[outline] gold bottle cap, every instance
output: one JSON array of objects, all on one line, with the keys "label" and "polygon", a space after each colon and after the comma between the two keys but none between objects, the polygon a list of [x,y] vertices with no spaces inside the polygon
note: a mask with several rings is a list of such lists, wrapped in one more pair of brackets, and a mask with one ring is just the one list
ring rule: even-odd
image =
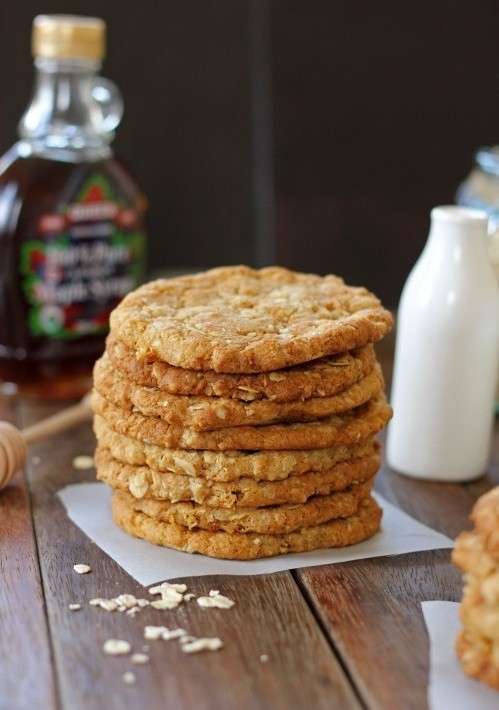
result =
[{"label": "gold bottle cap", "polygon": [[87,59],[98,61],[102,59],[105,53],[106,26],[104,21],[100,18],[69,15],[56,15],[37,15],[33,21],[32,38],[32,52],[34,57],[53,59]]}]

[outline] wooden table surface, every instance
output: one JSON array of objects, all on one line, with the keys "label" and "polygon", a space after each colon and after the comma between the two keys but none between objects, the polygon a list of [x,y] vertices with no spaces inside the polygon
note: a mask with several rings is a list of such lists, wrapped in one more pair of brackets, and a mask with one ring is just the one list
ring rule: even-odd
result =
[{"label": "wooden table surface", "polygon": [[[70,612],[67,605],[100,596],[111,597],[126,592],[145,597],[148,593],[69,521],[54,493],[69,482],[92,480],[93,471],[76,471],[71,464],[75,455],[93,453],[94,439],[88,424],[32,447],[25,475],[19,474],[9,488],[0,494],[0,710],[166,709],[211,709],[321,708],[423,709],[427,707],[428,641],[419,603],[424,600],[460,600],[461,577],[449,562],[450,552],[443,550],[388,557],[252,577],[209,577],[187,580],[189,589],[200,595],[215,587],[237,602],[231,610],[204,610],[189,602],[170,612],[147,608],[134,617],[83,606],[79,612]],[[387,499],[421,521],[452,537],[468,525],[467,517],[475,499],[499,481],[498,468],[499,435],[496,427],[493,462],[486,476],[474,483],[459,485],[421,482],[402,477],[384,467],[378,478],[377,488]],[[128,639],[136,650],[142,650],[144,625],[180,626],[197,635],[220,636],[226,646],[219,652],[185,655],[176,642],[149,642],[150,663],[133,667],[127,657],[106,657],[100,648],[107,638]],[[25,425],[55,410],[55,406],[5,399],[0,402],[0,416]],[[388,379],[391,367],[390,343],[379,353]],[[71,567],[77,562],[89,563],[93,573],[77,576]],[[122,673],[133,669],[137,679],[134,685],[123,684]],[[266,664],[259,661],[262,654],[269,655]]]}]

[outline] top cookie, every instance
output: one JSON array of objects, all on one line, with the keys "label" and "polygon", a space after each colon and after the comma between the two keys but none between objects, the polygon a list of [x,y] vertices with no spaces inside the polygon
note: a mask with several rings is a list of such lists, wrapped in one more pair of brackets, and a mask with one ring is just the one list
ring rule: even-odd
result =
[{"label": "top cookie", "polygon": [[111,314],[111,332],[135,351],[137,357],[163,361],[182,368],[231,373],[251,373],[271,371],[356,348],[381,339],[392,328],[392,315],[381,306],[378,299],[364,288],[349,287],[338,277],[330,275],[323,277],[293,272],[279,267],[272,267],[256,270],[243,266],[217,268],[197,275],[150,282],[128,295]]}]

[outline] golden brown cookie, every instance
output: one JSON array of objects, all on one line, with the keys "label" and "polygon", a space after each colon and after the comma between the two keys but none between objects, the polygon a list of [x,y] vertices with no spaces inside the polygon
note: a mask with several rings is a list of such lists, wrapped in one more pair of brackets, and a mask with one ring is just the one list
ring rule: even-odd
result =
[{"label": "golden brown cookie", "polygon": [[357,443],[372,436],[381,430],[391,417],[391,410],[383,394],[350,412],[307,423],[289,424],[277,424],[265,426],[240,426],[204,432],[169,424],[158,417],[148,417],[136,412],[126,412],[103,397],[94,389],[92,397],[92,406],[95,413],[103,417],[111,428],[119,433],[129,437],[168,448],[216,450],[279,450],[328,448],[332,446]]},{"label": "golden brown cookie", "polygon": [[488,576],[498,568],[499,562],[496,558],[492,556],[485,546],[483,538],[474,531],[465,531],[457,537],[454,548],[452,552],[452,562],[464,572],[469,573],[481,578]]},{"label": "golden brown cookie", "polygon": [[138,359],[159,360],[183,368],[231,373],[255,373],[276,370],[356,348],[381,339],[392,327],[392,315],[381,306],[378,299],[366,289],[347,286],[340,277],[303,274],[276,267],[255,270],[244,266],[216,268],[201,274],[151,282],[130,293],[111,314],[111,330],[114,336],[134,350]]},{"label": "golden brown cookie", "polygon": [[499,485],[479,498],[474,507],[470,517],[474,524],[477,533],[483,541],[484,546],[490,555],[499,561]]},{"label": "golden brown cookie", "polygon": [[312,421],[350,410],[363,404],[382,392],[384,385],[381,369],[378,365],[365,377],[345,390],[331,397],[322,397],[283,403],[262,400],[248,403],[235,399],[225,398],[170,395],[155,388],[143,387],[134,383],[122,376],[108,357],[105,355],[97,361],[94,370],[94,387],[101,395],[114,404],[128,412],[136,411],[146,416],[158,417],[170,424],[201,431],[241,426],[257,426],[279,423]]},{"label": "golden brown cookie", "polygon": [[162,523],[134,510],[132,497],[120,491],[114,491],[112,501],[113,516],[115,523],[127,532],[156,544],[191,553],[199,553],[216,558],[248,560],[295,552],[301,552],[332,547],[341,547],[358,543],[372,536],[379,528],[382,511],[372,498],[368,498],[361,502],[356,514],[349,518],[339,519],[320,525],[301,529],[291,533],[278,535],[247,533],[210,532],[205,530],[192,530],[174,523]]},{"label": "golden brown cookie", "polygon": [[478,587],[473,590],[473,586],[465,595],[460,607],[460,618],[465,628],[487,639],[499,641],[499,606],[497,602],[492,604],[487,603],[483,598]]},{"label": "golden brown cookie", "polygon": [[470,573],[465,575],[465,583],[463,593],[463,603],[469,606],[473,606],[477,605],[495,608],[499,614],[499,567],[495,567],[491,573],[484,577],[480,577]]},{"label": "golden brown cookie", "polygon": [[310,450],[266,451],[192,451],[177,449],[170,449],[136,440],[113,431],[102,417],[96,415],[94,419],[94,430],[99,444],[108,449],[116,460],[136,466],[146,466],[157,471],[205,478],[211,481],[228,482],[248,478],[258,481],[280,481],[292,476],[299,476],[309,472],[328,472],[339,463],[351,461],[358,458],[371,457],[378,452],[379,446],[375,440],[371,438],[350,446],[343,445],[332,448]]},{"label": "golden brown cookie", "polygon": [[143,386],[156,388],[174,395],[202,396],[232,398],[245,401],[267,399],[276,402],[285,402],[308,399],[315,397],[330,397],[351,386],[371,372],[376,362],[374,350],[372,345],[282,370],[265,373],[242,375],[220,373],[179,368],[160,361],[139,360],[132,349],[111,335],[107,339],[106,350],[115,367],[127,378]]},{"label": "golden brown cookie", "polygon": [[456,651],[466,674],[486,684],[495,689],[499,690],[499,640],[491,640],[469,630],[465,628],[459,634],[456,644]]},{"label": "golden brown cookie", "polygon": [[461,533],[457,538],[452,555],[453,562],[465,573],[463,598],[460,608],[460,617],[464,627],[457,641],[456,649],[464,670],[470,676],[499,689],[499,496],[499,486],[480,498],[476,503],[471,514],[471,518],[475,525],[474,530]]},{"label": "golden brown cookie", "polygon": [[146,466],[135,466],[120,462],[113,458],[109,450],[98,446],[95,459],[98,478],[113,488],[128,491],[136,498],[149,498],[174,502],[191,501],[213,507],[233,509],[238,508],[254,508],[272,505],[293,504],[304,503],[313,496],[327,496],[372,478],[379,468],[380,458],[378,453],[366,457],[338,464],[332,470],[321,472],[312,472],[280,481],[270,482],[244,478],[231,482],[219,482],[191,476],[157,471]]},{"label": "golden brown cookie", "polygon": [[367,481],[331,495],[313,497],[303,504],[287,504],[258,508],[240,508],[236,509],[216,508],[191,502],[180,502],[174,503],[146,498],[136,498],[126,491],[120,491],[135,512],[141,512],[159,523],[173,523],[189,529],[201,529],[213,532],[220,531],[236,533],[286,534],[305,527],[315,526],[337,518],[351,517],[357,511],[360,501],[369,496],[372,486],[372,481]]}]

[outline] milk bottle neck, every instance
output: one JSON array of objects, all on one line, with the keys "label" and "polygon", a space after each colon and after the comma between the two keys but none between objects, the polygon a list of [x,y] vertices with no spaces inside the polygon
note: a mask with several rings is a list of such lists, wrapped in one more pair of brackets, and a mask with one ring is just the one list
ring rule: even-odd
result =
[{"label": "milk bottle neck", "polygon": [[424,259],[443,260],[468,267],[482,264],[486,267],[490,267],[487,249],[487,217],[485,213],[475,210],[451,206],[434,208],[431,214],[431,227],[427,243],[424,252]]}]

